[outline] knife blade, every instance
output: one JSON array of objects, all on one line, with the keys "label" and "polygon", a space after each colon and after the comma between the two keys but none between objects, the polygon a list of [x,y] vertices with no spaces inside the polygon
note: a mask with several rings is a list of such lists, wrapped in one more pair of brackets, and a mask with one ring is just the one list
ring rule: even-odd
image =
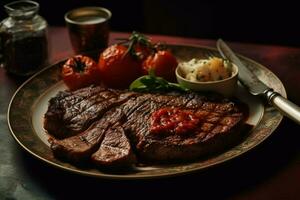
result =
[{"label": "knife blade", "polygon": [[260,96],[267,100],[269,104],[273,106],[278,109],[280,113],[288,117],[293,120],[300,125],[300,107],[283,97],[278,93],[258,79],[258,77],[245,66],[241,61],[229,47],[222,39],[218,39],[217,44],[217,48],[219,52],[223,58],[228,60],[238,66],[238,78],[240,81],[251,94]]}]

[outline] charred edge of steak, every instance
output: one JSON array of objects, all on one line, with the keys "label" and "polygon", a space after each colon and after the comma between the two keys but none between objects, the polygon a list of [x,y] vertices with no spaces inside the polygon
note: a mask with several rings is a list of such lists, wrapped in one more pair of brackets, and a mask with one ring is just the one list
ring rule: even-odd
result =
[{"label": "charred edge of steak", "polygon": [[[203,142],[192,144],[187,147],[176,145],[169,145],[161,143],[154,141],[148,143],[146,148],[140,150],[138,156],[140,163],[149,164],[162,164],[181,163],[198,160],[199,159],[206,159],[223,151],[232,147],[242,141],[245,137],[248,132],[249,132],[248,127],[253,127],[249,125],[245,124],[234,128],[229,132],[227,134],[229,135],[219,135],[215,136],[212,140],[210,140]],[[242,131],[247,129],[247,132]],[[160,152],[158,156],[157,152]]]}]

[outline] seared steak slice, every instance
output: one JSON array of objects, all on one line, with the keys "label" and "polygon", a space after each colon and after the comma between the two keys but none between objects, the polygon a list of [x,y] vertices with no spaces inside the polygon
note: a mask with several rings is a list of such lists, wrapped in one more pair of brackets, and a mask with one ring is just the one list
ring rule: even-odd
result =
[{"label": "seared steak slice", "polygon": [[117,126],[109,129],[106,133],[105,137],[102,142],[99,149],[94,153],[93,153],[91,158],[93,163],[94,163],[99,166],[114,166],[112,167],[128,166],[134,164],[136,161],[135,155],[134,155],[130,145],[130,143],[125,134],[124,130],[121,126]]},{"label": "seared steak slice", "polygon": [[[122,93],[116,90],[105,89],[101,87],[89,87],[84,89],[80,89],[81,93],[76,93],[74,96],[72,92],[61,92],[55,97],[50,100],[48,109],[45,116],[44,128],[52,135],[59,139],[71,136],[83,131],[89,127],[92,123],[102,117],[103,114],[109,110],[125,102],[132,96],[137,95],[137,93],[130,92]],[[73,104],[69,103],[70,99],[72,99]]]},{"label": "seared steak slice", "polygon": [[71,162],[79,162],[88,159],[91,155],[93,153],[99,148],[101,142],[105,135],[105,133],[109,128],[115,124],[124,120],[124,115],[120,109],[113,109],[105,114],[100,120],[94,123],[85,131],[77,135],[67,138],[60,140],[55,139],[51,141],[51,149],[56,157],[62,158],[67,160]]},{"label": "seared steak slice", "polygon": [[102,91],[105,91],[105,88],[91,86],[86,88],[80,89],[72,92],[70,91],[63,91],[59,92],[57,96],[53,97],[49,102],[49,106],[47,111],[45,114],[45,118],[44,127],[50,134],[55,136],[59,138],[63,136],[68,136],[68,130],[65,125],[67,124],[65,118],[69,118],[76,115],[76,111],[74,111],[70,108],[74,107],[74,110],[78,110],[77,112],[83,109],[81,106],[81,102],[85,103],[90,98]]},{"label": "seared steak slice", "polygon": [[[93,123],[88,129],[81,133],[77,135],[67,138],[60,140],[53,139],[51,142],[51,148],[55,156],[74,163],[89,159],[92,154],[99,149],[100,144],[108,131],[109,135],[106,137],[109,138],[114,137],[117,141],[118,137],[120,141],[126,141],[120,132],[115,136],[111,135],[112,130],[114,130],[110,128],[118,124],[123,124],[126,119],[124,112],[129,116],[129,115],[137,110],[141,107],[146,104],[147,100],[153,95],[144,95],[141,97],[137,97],[140,101],[135,101],[136,98],[132,96],[132,93],[127,93],[121,94],[121,99],[125,99],[129,96],[133,98],[119,107],[113,108],[102,116],[99,120]],[[133,156],[130,148],[128,151],[127,155],[123,154],[126,152],[120,148],[122,152],[118,155],[123,155],[123,159],[122,156],[115,160],[111,157],[111,161],[107,160],[105,165],[109,165],[109,162],[114,163],[118,163],[118,165],[127,164],[134,162]],[[99,159],[95,157],[95,161],[99,166],[101,162],[97,160]]]}]

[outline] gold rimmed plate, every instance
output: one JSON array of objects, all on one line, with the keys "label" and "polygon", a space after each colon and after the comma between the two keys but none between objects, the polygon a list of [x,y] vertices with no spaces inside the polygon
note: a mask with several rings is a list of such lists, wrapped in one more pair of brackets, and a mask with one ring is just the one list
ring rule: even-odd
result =
[{"label": "gold rimmed plate", "polygon": [[[117,179],[126,179],[153,178],[178,175],[208,168],[234,158],[250,150],[259,144],[272,134],[282,120],[282,116],[276,109],[264,104],[257,97],[251,96],[240,84],[236,93],[236,97],[248,105],[249,109],[249,116],[247,123],[252,125],[253,127],[244,139],[239,143],[219,153],[206,158],[197,160],[193,162],[183,163],[168,165],[152,165],[135,167],[129,170],[118,172],[89,167],[79,167],[63,161],[56,159],[53,155],[49,147],[48,136],[43,128],[43,117],[47,109],[49,99],[57,94],[58,91],[65,90],[66,87],[61,79],[60,73],[61,67],[65,61],[61,61],[43,70],[36,74],[24,83],[15,93],[11,100],[8,110],[8,123],[11,133],[15,139],[24,149],[37,158],[53,166],[72,172],[84,175],[106,178]],[[279,79],[267,68],[252,60],[241,56],[242,61],[259,77],[262,81],[273,88],[283,96],[286,97],[286,93],[283,85]],[[216,49],[199,46],[168,45],[179,61],[186,61],[192,58],[204,58],[212,54],[219,55]]]}]

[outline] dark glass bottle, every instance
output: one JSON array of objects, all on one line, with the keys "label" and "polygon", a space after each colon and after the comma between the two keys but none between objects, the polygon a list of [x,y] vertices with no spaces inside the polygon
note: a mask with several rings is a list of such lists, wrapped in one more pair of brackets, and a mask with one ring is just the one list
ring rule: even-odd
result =
[{"label": "dark glass bottle", "polygon": [[47,23],[42,17],[37,14],[39,9],[39,4],[32,1],[15,1],[4,6],[5,9],[9,17],[3,20],[0,25],[0,53],[2,57],[1,60],[7,72],[20,76],[28,76],[33,74],[47,64],[48,58],[47,24]]}]

